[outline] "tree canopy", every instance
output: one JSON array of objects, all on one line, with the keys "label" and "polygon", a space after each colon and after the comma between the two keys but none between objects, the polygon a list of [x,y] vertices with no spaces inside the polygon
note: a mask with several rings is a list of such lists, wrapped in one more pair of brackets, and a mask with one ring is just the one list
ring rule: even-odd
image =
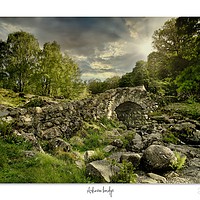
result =
[{"label": "tree canopy", "polygon": [[[200,17],[180,17],[178,18],[173,18],[165,22],[163,26],[154,32],[152,36],[154,51],[149,54],[146,61],[141,60],[137,61],[132,71],[125,74],[121,77],[115,77],[109,78],[103,81],[97,79],[88,81],[87,87],[92,94],[103,92],[106,90],[118,87],[132,87],[140,85],[144,85],[151,92],[163,95],[178,95],[180,98],[185,99],[192,97],[200,99],[200,45]],[[59,44],[55,41],[46,43],[40,48],[38,41],[32,34],[22,31],[9,34],[6,41],[0,40],[0,87],[12,89],[17,92],[29,92],[34,94],[52,96],[62,96],[70,99],[80,97],[82,92],[86,91],[86,85],[80,80],[80,71],[78,65],[67,54],[62,52]]]},{"label": "tree canopy", "polygon": [[102,81],[98,79],[90,80],[88,83],[88,88],[91,93],[94,94],[105,92],[106,90],[113,89],[119,87],[119,85],[120,77],[116,76],[115,76],[111,78],[108,78],[104,81]]},{"label": "tree canopy", "polygon": [[66,53],[62,53],[59,45],[56,41],[52,42],[48,42],[44,44],[42,49],[40,49],[38,40],[32,34],[22,31],[9,34],[6,41],[0,41],[0,65],[1,87],[11,89],[17,92],[29,92],[34,94],[50,96],[63,96],[67,98],[72,98],[79,95],[84,89],[84,85],[80,79],[80,75],[78,66]]},{"label": "tree canopy", "polygon": [[148,87],[148,78],[147,63],[145,61],[141,60],[139,61],[138,61],[132,71],[132,72],[126,74],[122,76],[122,77],[119,82],[119,86],[122,87],[132,87],[137,86],[144,85]]},{"label": "tree canopy", "polygon": [[199,99],[200,95],[198,91],[200,90],[200,55],[200,17],[180,17],[178,18],[173,18],[165,22],[163,26],[157,30],[155,30],[152,37],[153,41],[152,44],[155,50],[149,54],[147,58],[147,62],[143,61],[138,61],[132,71],[127,73],[120,78],[119,82],[119,87],[130,87],[134,86],[143,85],[151,92],[156,93],[163,95],[178,95],[182,99],[186,99],[192,97]]},{"label": "tree canopy", "polygon": [[200,24],[199,22],[200,18],[196,17],[182,17],[178,18],[173,18],[165,22],[164,26],[154,32],[153,37],[153,46],[156,52],[152,52],[148,57],[148,68],[150,76],[156,80],[160,80],[165,81],[167,80],[176,85],[176,88],[179,96],[184,98],[188,98],[192,95],[199,96],[198,92],[197,92],[200,88],[199,79],[200,75],[199,70],[199,65],[200,57],[199,59],[200,45],[200,37],[199,32],[200,28]]}]

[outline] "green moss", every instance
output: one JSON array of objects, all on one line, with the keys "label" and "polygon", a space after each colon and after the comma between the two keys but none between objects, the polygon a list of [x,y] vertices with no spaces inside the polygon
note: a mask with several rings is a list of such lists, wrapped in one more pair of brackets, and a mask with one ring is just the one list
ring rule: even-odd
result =
[{"label": "green moss", "polygon": [[172,133],[171,132],[164,134],[163,138],[163,142],[177,144],[179,143],[179,139]]}]

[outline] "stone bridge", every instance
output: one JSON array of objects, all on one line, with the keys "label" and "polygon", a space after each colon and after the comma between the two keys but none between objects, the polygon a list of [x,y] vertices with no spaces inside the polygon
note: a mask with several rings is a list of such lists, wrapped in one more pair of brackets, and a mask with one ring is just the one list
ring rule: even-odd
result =
[{"label": "stone bridge", "polygon": [[157,107],[157,105],[148,95],[146,90],[143,86],[139,86],[137,87],[132,87],[120,88],[109,90],[104,93],[97,95],[95,99],[88,102],[86,101],[85,108],[90,110],[91,113],[93,113],[93,117],[94,119],[98,119],[100,117],[104,116],[108,118],[117,118],[121,121],[125,122],[127,126],[128,125],[133,125],[143,119],[147,119],[148,117],[148,113],[153,110]]},{"label": "stone bridge", "polygon": [[76,134],[80,130],[82,126],[84,121],[98,120],[102,117],[117,118],[125,123],[129,127],[134,126],[148,118],[148,113],[156,108],[156,104],[150,97],[143,86],[138,87],[129,88],[120,88],[109,90],[104,93],[83,100],[71,102],[54,103],[41,107],[17,108],[6,108],[3,112],[1,108],[1,117],[4,120],[13,122],[15,131],[16,134],[21,135],[27,136],[34,139],[36,137],[47,140],[58,137],[61,138],[69,138]]}]

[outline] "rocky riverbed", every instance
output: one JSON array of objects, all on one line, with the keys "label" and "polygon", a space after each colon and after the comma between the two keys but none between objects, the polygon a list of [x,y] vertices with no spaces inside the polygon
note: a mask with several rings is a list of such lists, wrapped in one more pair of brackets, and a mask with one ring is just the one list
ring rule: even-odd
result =
[{"label": "rocky riverbed", "polygon": [[[166,183],[170,184],[187,183],[200,183],[200,125],[199,118],[195,119],[181,114],[175,111],[163,110],[156,111],[142,112],[142,107],[134,104],[130,109],[126,109],[130,102],[127,104],[120,108],[119,114],[121,122],[116,126],[111,128],[101,122],[100,118],[95,115],[103,114],[91,109],[102,101],[89,99],[82,101],[69,103],[47,102],[40,106],[34,106],[17,108],[13,108],[1,105],[0,110],[1,123],[11,124],[12,128],[12,132],[16,137],[20,137],[32,143],[34,148],[32,152],[25,152],[27,156],[35,156],[34,152],[52,153],[57,151],[70,152],[75,156],[74,161],[79,168],[86,168],[86,175],[93,178],[97,182],[113,182],[114,178],[123,171],[124,163],[131,163],[134,176],[134,182],[139,183]],[[97,152],[97,146],[88,148],[84,148],[86,138],[92,133],[87,133],[88,129],[85,125],[97,135],[98,139],[98,144],[104,144],[104,148],[100,148],[101,153]],[[89,105],[87,109],[83,109],[85,105]],[[96,102],[93,106],[89,102]],[[120,120],[115,117],[115,121]],[[80,150],[80,145],[84,150]],[[3,135],[2,129],[0,134]]]}]

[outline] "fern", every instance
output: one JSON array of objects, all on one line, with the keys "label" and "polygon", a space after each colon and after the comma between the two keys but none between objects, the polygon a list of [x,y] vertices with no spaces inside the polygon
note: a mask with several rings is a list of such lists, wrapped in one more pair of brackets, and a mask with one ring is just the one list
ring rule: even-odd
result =
[{"label": "fern", "polygon": [[176,157],[176,161],[172,162],[172,165],[171,165],[174,170],[179,170],[183,168],[185,164],[185,162],[187,158],[185,155],[182,155],[178,152],[174,152],[174,153]]}]

